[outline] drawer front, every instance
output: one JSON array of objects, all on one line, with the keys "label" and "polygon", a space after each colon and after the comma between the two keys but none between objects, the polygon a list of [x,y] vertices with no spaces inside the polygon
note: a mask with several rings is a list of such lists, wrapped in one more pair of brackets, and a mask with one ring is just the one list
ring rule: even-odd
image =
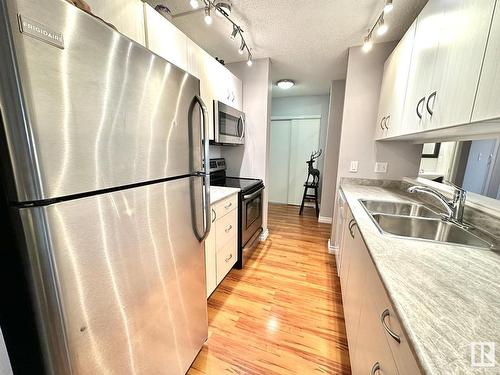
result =
[{"label": "drawer front", "polygon": [[421,374],[418,364],[415,358],[405,335],[392,306],[392,305],[373,263],[371,262],[370,266],[367,270],[368,285],[372,285],[373,298],[379,323],[385,334],[393,355],[394,360],[400,374],[411,375],[416,375]]},{"label": "drawer front", "polygon": [[215,229],[216,233],[216,239],[217,249],[220,249],[226,245],[233,237],[237,237],[238,223],[237,217],[238,211],[233,209],[232,211],[216,221]]},{"label": "drawer front", "polygon": [[238,205],[238,194],[234,194],[212,205],[213,210],[214,209],[216,216],[216,220],[219,220],[229,213],[236,209]]},{"label": "drawer front", "polygon": [[221,282],[235,264],[237,259],[237,238],[234,234],[233,237],[222,247],[217,250],[217,285]]}]

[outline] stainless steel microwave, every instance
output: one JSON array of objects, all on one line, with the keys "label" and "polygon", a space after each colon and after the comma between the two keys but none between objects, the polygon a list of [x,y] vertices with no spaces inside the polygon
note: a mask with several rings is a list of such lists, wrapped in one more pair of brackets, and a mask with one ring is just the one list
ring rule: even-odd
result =
[{"label": "stainless steel microwave", "polygon": [[245,143],[245,114],[242,112],[219,101],[214,100],[214,142],[217,144],[231,144],[240,145]]}]

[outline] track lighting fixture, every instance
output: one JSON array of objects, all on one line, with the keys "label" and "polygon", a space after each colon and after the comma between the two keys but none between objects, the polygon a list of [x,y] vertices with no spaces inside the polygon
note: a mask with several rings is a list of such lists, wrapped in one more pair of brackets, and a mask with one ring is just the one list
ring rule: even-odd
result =
[{"label": "track lighting fixture", "polygon": [[386,3],[384,7],[384,14],[386,14],[392,11],[393,7],[393,0],[386,0]]},{"label": "track lighting fixture", "polygon": [[383,15],[383,13],[379,20],[377,32],[377,35],[381,36],[385,34],[387,32],[388,28],[388,27],[385,23]]},{"label": "track lighting fixture", "polygon": [[230,37],[233,41],[234,40],[239,32],[239,27],[234,24],[233,25],[233,30]]},{"label": "track lighting fixture", "polygon": [[[204,21],[207,25],[211,25],[213,22],[213,18],[211,12],[214,11],[218,16],[231,22],[233,28],[230,37],[234,41],[239,34],[241,39],[241,43],[238,49],[239,55],[244,55],[246,50],[248,54],[248,58],[247,62],[248,66],[252,66],[252,60],[251,51],[244,38],[243,33],[243,29],[230,18],[232,8],[231,4],[231,0],[202,0],[200,5],[200,0],[189,0],[189,3],[192,9],[184,12],[172,15],[170,16],[173,18],[185,16],[197,12],[204,11]],[[202,3],[204,7],[199,7]]]},{"label": "track lighting fixture", "polygon": [[372,36],[376,28],[376,35],[380,36],[384,35],[388,31],[388,27],[385,22],[384,15],[390,12],[393,8],[393,0],[386,0],[384,7],[372,28],[368,30],[368,34],[364,39],[362,49],[364,52],[368,52],[372,49],[373,45]]},{"label": "track lighting fixture", "polygon": [[207,25],[211,25],[213,21],[210,11],[210,7],[208,6],[206,7],[205,8],[205,14],[204,18],[205,22]]}]

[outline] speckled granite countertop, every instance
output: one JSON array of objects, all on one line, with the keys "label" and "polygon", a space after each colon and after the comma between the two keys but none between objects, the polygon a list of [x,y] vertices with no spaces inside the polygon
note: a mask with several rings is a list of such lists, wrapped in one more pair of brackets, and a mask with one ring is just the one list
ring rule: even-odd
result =
[{"label": "speckled granite countertop", "polygon": [[241,190],[237,188],[222,187],[216,186],[210,186],[210,203],[213,204],[225,198],[230,196],[230,195],[238,193]]},{"label": "speckled granite countertop", "polygon": [[[382,235],[357,199],[404,201],[412,200],[396,189],[359,185],[344,182],[341,187],[380,276],[423,370],[428,374],[500,374],[500,288],[500,253],[469,247],[409,239],[403,239]],[[483,368],[471,367],[471,342],[494,342],[496,346],[496,367]]]}]

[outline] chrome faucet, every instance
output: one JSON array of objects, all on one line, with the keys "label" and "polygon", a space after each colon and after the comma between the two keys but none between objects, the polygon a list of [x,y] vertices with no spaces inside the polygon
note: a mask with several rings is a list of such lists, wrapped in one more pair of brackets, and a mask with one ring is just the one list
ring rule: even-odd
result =
[{"label": "chrome faucet", "polygon": [[406,190],[410,193],[424,193],[435,197],[442,204],[446,211],[446,215],[444,217],[445,220],[454,222],[463,225],[463,214],[465,205],[466,195],[466,191],[463,189],[453,184],[449,183],[448,184],[455,188],[453,199],[450,200],[438,191],[430,187],[426,186],[413,186]]}]

